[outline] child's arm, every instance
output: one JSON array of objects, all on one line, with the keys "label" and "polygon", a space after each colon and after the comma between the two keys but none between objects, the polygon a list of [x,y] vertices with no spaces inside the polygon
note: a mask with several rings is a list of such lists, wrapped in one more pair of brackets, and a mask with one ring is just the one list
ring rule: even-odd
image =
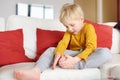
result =
[{"label": "child's arm", "polygon": [[58,51],[62,56],[64,53],[64,52],[68,46],[70,40],[70,36],[71,36],[70,32],[66,31],[62,39],[62,41],[61,39],[57,46],[55,50],[54,51],[54,56]]},{"label": "child's arm", "polygon": [[79,54],[77,56],[82,59],[85,60],[86,60],[91,53],[97,48],[97,36],[94,28],[93,25],[89,24],[88,23],[84,29],[86,39],[85,42],[87,43],[84,44],[85,46],[84,50]]},{"label": "child's arm", "polygon": [[55,69],[56,66],[62,54],[63,56],[64,52],[66,49],[69,43],[70,39],[70,33],[67,31],[66,31],[62,39],[58,44],[56,48],[53,53],[54,53],[54,63],[53,61],[52,69]]}]

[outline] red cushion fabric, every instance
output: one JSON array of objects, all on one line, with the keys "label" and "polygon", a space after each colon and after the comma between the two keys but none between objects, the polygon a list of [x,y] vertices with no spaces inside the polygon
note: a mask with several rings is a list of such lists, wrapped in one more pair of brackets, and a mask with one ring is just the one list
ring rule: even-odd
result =
[{"label": "red cushion fabric", "polygon": [[21,62],[25,62],[34,61],[30,59],[25,56],[25,52],[23,46],[23,36],[22,29],[17,29],[19,30],[14,30],[2,32],[0,32],[0,66],[5,65],[16,63]]},{"label": "red cushion fabric", "polygon": [[37,33],[36,31],[37,39],[37,55],[35,59],[36,61],[39,57],[47,48],[52,47],[56,47],[58,43],[62,38],[64,34],[65,33],[61,31],[57,31],[45,30],[37,28]]},{"label": "red cushion fabric", "polygon": [[106,47],[110,49],[111,49],[112,43],[112,29],[113,27],[105,25],[100,24],[87,20],[84,21],[87,23],[89,23],[93,25],[95,29],[97,36],[97,47]]}]

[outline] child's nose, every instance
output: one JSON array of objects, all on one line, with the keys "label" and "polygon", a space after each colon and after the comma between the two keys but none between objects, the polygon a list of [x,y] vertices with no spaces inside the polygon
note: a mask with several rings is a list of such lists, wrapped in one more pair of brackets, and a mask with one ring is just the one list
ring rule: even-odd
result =
[{"label": "child's nose", "polygon": [[68,29],[71,33],[73,31],[72,28],[69,27]]}]

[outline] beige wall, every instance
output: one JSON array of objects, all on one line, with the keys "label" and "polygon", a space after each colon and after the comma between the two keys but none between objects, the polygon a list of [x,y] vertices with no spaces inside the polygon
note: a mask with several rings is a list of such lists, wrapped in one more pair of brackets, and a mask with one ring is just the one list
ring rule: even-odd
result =
[{"label": "beige wall", "polygon": [[117,0],[103,0],[103,22],[107,22],[110,21],[108,22],[117,21]]},{"label": "beige wall", "polygon": [[83,10],[85,15],[85,19],[91,20],[95,22],[97,21],[97,0],[74,0],[74,2],[80,4],[80,6],[81,6]]},{"label": "beige wall", "polygon": [[[102,9],[101,14],[103,14],[99,17],[103,17],[101,18],[102,20],[102,22],[112,22],[117,21],[117,0],[102,0]],[[98,7],[98,3],[99,4],[97,1],[99,0],[74,0],[74,2],[80,4],[84,12],[85,16],[85,18],[92,21],[97,22],[99,14],[98,16],[98,12],[97,14],[98,10],[97,11]]]}]

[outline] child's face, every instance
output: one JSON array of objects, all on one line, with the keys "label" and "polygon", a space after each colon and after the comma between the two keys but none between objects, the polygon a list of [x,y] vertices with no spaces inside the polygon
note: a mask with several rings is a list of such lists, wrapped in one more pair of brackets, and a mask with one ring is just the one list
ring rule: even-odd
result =
[{"label": "child's face", "polygon": [[66,22],[68,23],[63,23],[65,27],[66,25],[66,27],[68,30],[70,32],[74,34],[78,34],[82,28],[83,27],[83,23],[84,19],[82,18],[80,19],[74,20],[70,20]]}]

